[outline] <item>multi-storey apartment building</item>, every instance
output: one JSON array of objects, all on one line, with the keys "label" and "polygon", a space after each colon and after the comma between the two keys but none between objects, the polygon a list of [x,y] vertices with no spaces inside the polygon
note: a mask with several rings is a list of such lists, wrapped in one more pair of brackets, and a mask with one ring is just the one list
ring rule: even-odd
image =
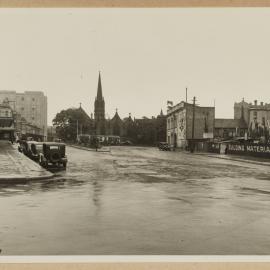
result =
[{"label": "multi-storey apartment building", "polygon": [[30,124],[39,128],[42,136],[46,141],[47,135],[47,98],[42,91],[26,91],[23,93],[18,93],[15,91],[10,91],[0,90],[0,103],[7,99],[9,102],[10,106],[15,112],[26,120]]}]

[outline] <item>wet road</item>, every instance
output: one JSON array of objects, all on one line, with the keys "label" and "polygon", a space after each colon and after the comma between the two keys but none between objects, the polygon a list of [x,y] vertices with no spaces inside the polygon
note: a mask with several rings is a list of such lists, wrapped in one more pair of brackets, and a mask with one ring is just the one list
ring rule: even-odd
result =
[{"label": "wet road", "polygon": [[67,171],[62,171],[52,180],[13,186],[0,186],[0,247],[3,255],[54,255],[137,254],[162,254],[167,255],[202,254],[243,254],[270,254],[270,167],[195,155],[176,152],[161,152],[154,148],[124,147],[113,147],[111,153],[98,153],[72,148],[67,149],[69,160]]}]

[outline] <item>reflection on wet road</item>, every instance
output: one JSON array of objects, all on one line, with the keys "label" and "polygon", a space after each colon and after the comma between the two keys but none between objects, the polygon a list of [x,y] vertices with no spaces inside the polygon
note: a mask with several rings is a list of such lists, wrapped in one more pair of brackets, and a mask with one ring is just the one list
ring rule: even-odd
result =
[{"label": "reflection on wet road", "polygon": [[25,185],[0,186],[0,208],[1,212],[0,229],[0,247],[3,255],[46,255],[145,254],[270,254],[270,212],[270,169],[266,166],[257,165],[176,152],[161,152],[154,148],[126,147],[113,147],[111,153],[100,153],[68,148],[69,161],[67,170],[58,172],[55,178],[48,181],[33,182]]}]

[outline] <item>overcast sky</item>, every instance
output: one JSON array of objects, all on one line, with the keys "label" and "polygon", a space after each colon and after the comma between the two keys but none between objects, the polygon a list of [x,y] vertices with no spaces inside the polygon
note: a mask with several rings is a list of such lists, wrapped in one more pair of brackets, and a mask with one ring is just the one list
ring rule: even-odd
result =
[{"label": "overcast sky", "polygon": [[135,9],[0,9],[0,90],[33,91],[44,91],[48,98],[48,121],[49,125],[57,112],[70,107],[78,107],[80,102],[87,113],[93,112],[98,80],[98,71],[101,71],[102,83],[107,115],[113,117],[116,107],[121,117],[126,117],[129,113],[136,117],[157,115],[162,108],[165,113],[167,100],[171,100],[175,103],[185,100],[185,88],[188,87],[188,101],[195,95],[200,105],[211,106],[216,102],[216,117],[220,118],[233,117],[233,105],[235,101],[241,101],[244,96],[248,103],[255,100],[270,102],[270,9],[252,8],[223,8]]}]

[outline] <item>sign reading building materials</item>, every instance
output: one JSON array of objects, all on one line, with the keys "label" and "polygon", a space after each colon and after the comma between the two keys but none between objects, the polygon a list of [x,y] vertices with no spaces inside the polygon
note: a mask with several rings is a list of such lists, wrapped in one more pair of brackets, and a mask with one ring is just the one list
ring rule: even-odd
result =
[{"label": "sign reading building materials", "polygon": [[251,156],[266,157],[270,158],[270,145],[260,144],[229,144],[227,145],[228,149],[228,154],[237,154]]}]

